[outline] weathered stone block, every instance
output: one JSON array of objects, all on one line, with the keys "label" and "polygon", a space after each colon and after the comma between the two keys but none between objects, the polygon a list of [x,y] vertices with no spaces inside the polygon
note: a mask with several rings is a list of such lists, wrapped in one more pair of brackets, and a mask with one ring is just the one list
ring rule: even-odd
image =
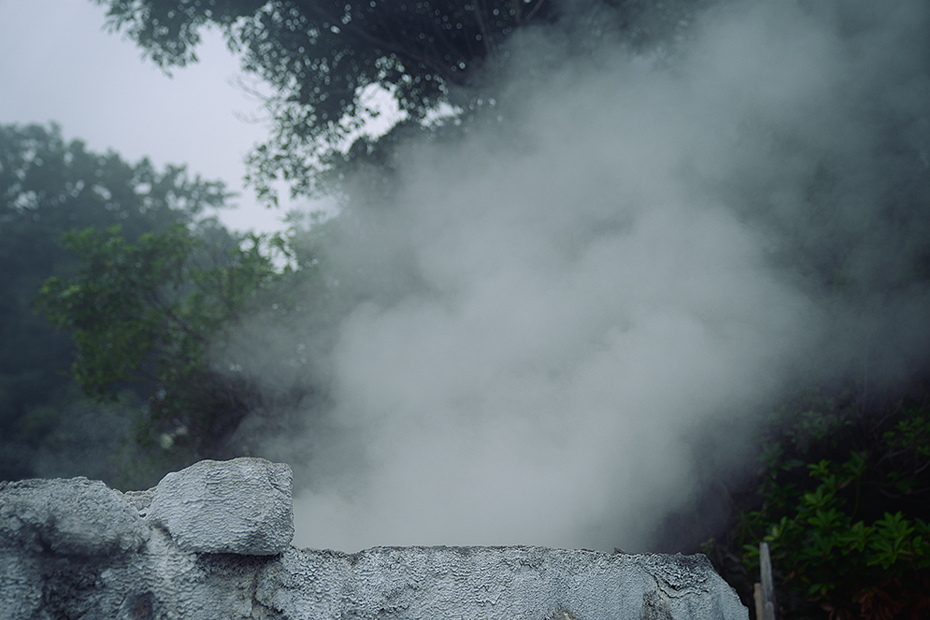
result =
[{"label": "weathered stone block", "polygon": [[292,473],[290,466],[256,458],[238,458],[228,461],[203,460],[179,472],[168,473],[157,485],[145,518],[151,524],[165,528],[177,545],[183,550],[198,553],[228,553],[246,555],[277,555],[287,550],[294,533],[292,499],[291,495]]},{"label": "weathered stone block", "polygon": [[30,556],[22,553],[22,549],[0,549],[0,618],[8,619],[25,618],[32,618],[41,605],[44,582],[43,576],[36,561]]},{"label": "weathered stone block", "polygon": [[134,552],[148,539],[150,531],[135,509],[123,499],[120,493],[107,487],[103,482],[79,478],[72,479],[30,480],[0,483],[0,546],[14,545],[33,550],[47,549],[59,554],[89,556]]},{"label": "weathered stone block", "polygon": [[247,457],[224,462],[206,461],[169,475],[153,490],[123,494],[82,478],[70,480],[35,480],[0,484],[0,619],[43,620],[54,618],[115,618],[119,620],[326,620],[351,617],[361,620],[427,620],[453,618],[482,618],[486,620],[748,620],[748,611],[703,556],[630,555],[534,547],[381,547],[354,553],[296,549],[289,545],[293,532],[290,467]]},{"label": "weathered stone block", "polygon": [[447,618],[484,618],[490,620],[544,620],[548,619],[627,620],[747,620],[748,612],[732,589],[716,574],[706,556],[631,555],[533,547],[378,547],[354,554],[308,550],[291,550],[263,573],[255,595],[258,602],[290,619],[321,620],[340,618],[411,620]]}]

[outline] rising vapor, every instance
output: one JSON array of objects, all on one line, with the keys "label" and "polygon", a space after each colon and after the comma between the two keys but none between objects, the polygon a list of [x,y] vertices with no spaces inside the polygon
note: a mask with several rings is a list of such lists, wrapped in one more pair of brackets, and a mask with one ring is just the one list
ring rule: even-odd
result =
[{"label": "rising vapor", "polygon": [[[360,299],[317,355],[329,385],[327,404],[305,411],[306,435],[269,439],[265,453],[301,464],[306,487],[297,493],[297,545],[351,551],[375,545],[533,544],[563,547],[649,549],[657,522],[695,497],[702,458],[737,469],[754,415],[802,383],[841,380],[868,368],[873,382],[902,379],[928,351],[927,291],[910,276],[927,246],[930,121],[926,2],[790,2],[760,0],[713,3],[661,44],[633,47],[622,44],[579,45],[571,33],[539,30],[515,38],[506,64],[493,75],[496,105],[487,107],[464,140],[411,144],[401,153],[401,188],[390,202],[351,207],[327,251],[335,279]],[[257,321],[242,332],[282,348],[254,347],[249,368],[273,370],[297,340],[313,340],[313,326],[270,327]],[[728,431],[695,453],[693,441],[710,422]]]}]

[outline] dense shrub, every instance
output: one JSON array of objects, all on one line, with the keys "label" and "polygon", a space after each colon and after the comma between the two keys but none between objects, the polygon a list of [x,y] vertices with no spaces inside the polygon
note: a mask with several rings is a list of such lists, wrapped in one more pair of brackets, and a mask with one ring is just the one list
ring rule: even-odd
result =
[{"label": "dense shrub", "polygon": [[930,506],[930,405],[923,398],[866,407],[861,399],[809,397],[781,410],[769,421],[760,439],[767,448],[760,458],[760,472],[752,487],[734,495],[734,509],[727,533],[704,546],[720,572],[738,589],[751,610],[751,582],[759,580],[759,541],[770,542],[779,618],[930,618],[930,527],[927,522]]}]

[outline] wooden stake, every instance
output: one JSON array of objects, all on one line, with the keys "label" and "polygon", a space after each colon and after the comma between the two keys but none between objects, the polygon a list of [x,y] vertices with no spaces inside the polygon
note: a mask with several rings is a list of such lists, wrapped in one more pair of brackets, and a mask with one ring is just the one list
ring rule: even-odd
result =
[{"label": "wooden stake", "polygon": [[758,620],[763,620],[765,604],[764,603],[762,593],[762,585],[758,582],[754,584],[754,591],[753,596],[755,604],[755,618]]},{"label": "wooden stake", "polygon": [[762,614],[758,620],[775,620],[775,596],[770,554],[768,543],[762,542],[760,545],[760,559]]}]

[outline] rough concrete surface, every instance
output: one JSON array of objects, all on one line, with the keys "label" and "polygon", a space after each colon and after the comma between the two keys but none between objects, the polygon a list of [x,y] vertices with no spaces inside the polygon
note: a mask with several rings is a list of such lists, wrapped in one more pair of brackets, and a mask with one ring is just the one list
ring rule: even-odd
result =
[{"label": "rough concrete surface", "polygon": [[13,482],[0,482],[0,542],[38,551],[45,549],[68,555],[104,555],[137,550],[149,537],[149,528],[142,520],[136,510],[125,502],[120,493],[107,487],[103,482],[79,478],[68,480],[28,480]]},{"label": "rough concrete surface", "polygon": [[572,617],[578,620],[740,619],[749,617],[735,593],[713,570],[706,556],[626,555],[535,547],[379,547],[352,554],[296,549],[287,552],[276,565],[263,572],[256,591],[256,599],[265,606],[282,612],[286,617],[319,620],[344,617],[408,619],[441,618],[531,620]]},{"label": "rough concrete surface", "polygon": [[293,530],[289,467],[258,459],[236,459],[224,462],[206,461],[168,476],[153,490],[123,494],[86,479],[31,481],[0,484],[0,619],[45,620],[64,618],[113,618],[123,620],[311,620],[315,619],[622,620],[748,619],[748,613],[730,587],[716,574],[704,556],[629,555],[530,547],[379,547],[352,554],[318,550],[299,550],[289,545]]},{"label": "rough concrete surface", "polygon": [[228,461],[203,460],[181,471],[167,474],[156,487],[145,519],[152,524],[166,528],[181,549],[198,553],[232,553],[244,555],[278,555],[288,548],[294,533],[291,492],[292,474],[289,466],[255,458],[239,458]]}]

